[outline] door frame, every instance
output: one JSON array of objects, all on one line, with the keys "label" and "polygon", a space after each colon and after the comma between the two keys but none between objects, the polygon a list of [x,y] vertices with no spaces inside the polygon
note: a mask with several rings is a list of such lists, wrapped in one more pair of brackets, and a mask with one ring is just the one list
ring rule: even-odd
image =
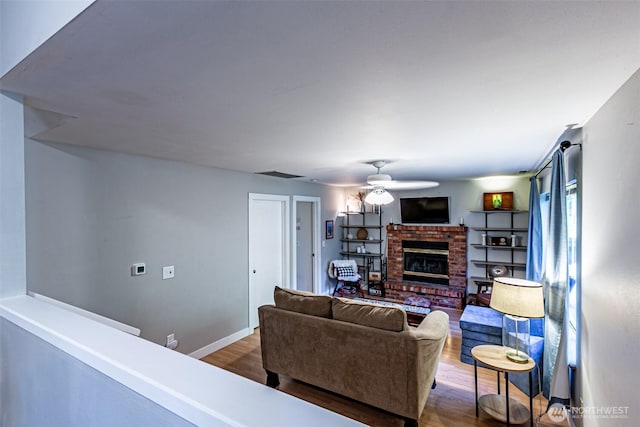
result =
[{"label": "door frame", "polygon": [[247,247],[248,253],[248,264],[247,268],[248,276],[248,321],[249,327],[252,327],[252,317],[251,317],[253,301],[253,294],[252,290],[253,284],[252,276],[253,260],[251,246],[251,237],[252,233],[251,226],[251,219],[253,202],[258,201],[268,201],[279,202],[283,204],[282,215],[282,257],[283,261],[282,272],[283,282],[279,285],[283,288],[291,288],[291,262],[290,249],[291,243],[290,196],[281,195],[254,193],[248,193],[248,213],[247,217],[248,243]]},{"label": "door frame", "polygon": [[[314,293],[320,293],[321,251],[321,242],[323,238],[321,226],[321,197],[293,195],[291,206],[292,211],[291,218],[297,218],[297,202],[307,202],[312,203],[312,248],[314,254],[313,261],[313,270],[312,275],[313,281],[313,285],[312,289]],[[296,221],[292,221],[291,238],[291,273],[292,287],[298,290],[297,277],[297,256],[296,233]]]}]

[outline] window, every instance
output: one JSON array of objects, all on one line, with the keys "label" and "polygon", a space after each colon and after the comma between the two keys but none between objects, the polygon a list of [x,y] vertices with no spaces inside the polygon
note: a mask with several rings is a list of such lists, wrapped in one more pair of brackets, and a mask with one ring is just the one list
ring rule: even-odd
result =
[{"label": "window", "polygon": [[[578,258],[579,246],[578,209],[578,192],[577,183],[574,179],[566,186],[566,194],[568,251],[567,255],[568,273],[567,281],[568,303],[566,315],[568,328],[567,334],[567,354],[569,365],[576,366],[577,350],[578,318],[578,310],[577,299],[579,290],[577,284],[579,268],[579,256]],[[540,206],[542,214],[542,230],[548,230],[549,192],[540,194]],[[546,233],[543,232],[543,247],[546,247]]]}]

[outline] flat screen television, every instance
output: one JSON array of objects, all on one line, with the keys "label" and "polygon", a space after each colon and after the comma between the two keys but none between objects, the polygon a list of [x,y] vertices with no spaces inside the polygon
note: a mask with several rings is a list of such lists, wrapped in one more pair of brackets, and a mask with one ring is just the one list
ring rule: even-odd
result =
[{"label": "flat screen television", "polygon": [[417,198],[400,198],[401,218],[403,224],[447,224],[450,222],[449,213],[449,197],[421,197]]}]

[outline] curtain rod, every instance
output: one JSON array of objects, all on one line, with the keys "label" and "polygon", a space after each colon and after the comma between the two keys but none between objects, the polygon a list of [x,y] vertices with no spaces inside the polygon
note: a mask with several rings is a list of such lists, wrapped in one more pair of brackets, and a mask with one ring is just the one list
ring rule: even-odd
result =
[{"label": "curtain rod", "polygon": [[[570,141],[566,140],[562,141],[559,145],[559,149],[563,152],[565,151],[572,146],[580,146],[580,150],[582,150],[582,144],[580,143],[571,143]],[[533,178],[537,178],[539,174],[543,172],[549,165],[552,161],[553,160],[553,156],[543,165],[545,166],[541,167],[537,173],[533,175]]]}]

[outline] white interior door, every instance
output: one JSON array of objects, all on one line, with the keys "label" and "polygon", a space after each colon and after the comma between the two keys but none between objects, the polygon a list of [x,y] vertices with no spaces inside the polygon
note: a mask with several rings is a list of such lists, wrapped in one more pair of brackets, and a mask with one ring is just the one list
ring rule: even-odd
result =
[{"label": "white interior door", "polygon": [[256,194],[249,194],[249,327],[254,328],[258,326],[258,320],[257,307],[266,304],[273,304],[273,290],[276,285],[287,288],[290,286],[289,279],[290,275],[289,260],[289,196],[283,196]]}]

